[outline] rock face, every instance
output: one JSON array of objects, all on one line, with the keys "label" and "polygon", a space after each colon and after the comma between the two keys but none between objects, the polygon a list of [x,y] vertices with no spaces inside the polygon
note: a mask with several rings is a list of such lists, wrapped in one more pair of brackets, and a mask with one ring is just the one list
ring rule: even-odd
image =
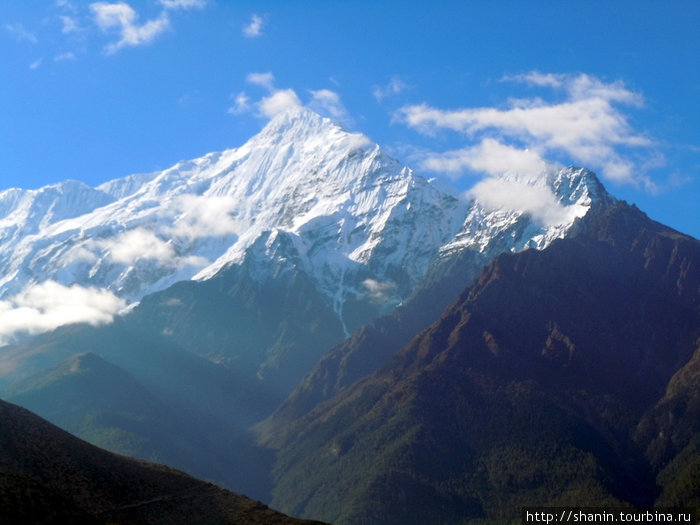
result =
[{"label": "rock face", "polygon": [[246,497],[234,494],[171,469],[118,456],[96,448],[70,435],[20,407],[0,401],[0,509],[4,521],[11,523],[49,523],[100,524],[111,523],[156,524],[188,523],[215,524],[290,524],[311,522],[290,518]]},{"label": "rock face", "polygon": [[282,406],[275,417],[285,421],[282,432],[262,432],[262,439],[278,450],[273,504],[286,511],[340,523],[461,523],[481,519],[500,521],[516,520],[523,505],[650,505],[655,504],[696,505],[698,476],[697,351],[700,334],[700,242],[655,223],[631,206],[618,203],[591,211],[567,238],[553,242],[546,250],[499,255],[443,315],[389,360],[382,369],[342,389],[308,414],[284,415]]}]

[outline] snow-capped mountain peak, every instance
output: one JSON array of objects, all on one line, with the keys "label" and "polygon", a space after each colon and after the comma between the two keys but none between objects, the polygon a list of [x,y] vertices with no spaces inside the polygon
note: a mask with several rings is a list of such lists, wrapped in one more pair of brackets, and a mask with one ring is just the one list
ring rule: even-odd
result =
[{"label": "snow-capped mountain peak", "polygon": [[[554,238],[564,235],[575,217],[584,215],[591,201],[606,195],[594,176],[584,170],[564,169],[533,182],[510,176],[485,181],[473,189],[469,203],[416,174],[385,153],[361,133],[350,133],[334,122],[304,108],[294,108],[273,118],[262,131],[240,147],[182,162],[160,172],[129,176],[92,188],[73,180],[32,191],[12,189],[0,193],[0,290],[0,314],[22,305],[14,299],[31,285],[52,280],[62,286],[105,290],[130,304],[181,279],[208,279],[228,265],[242,264],[249,250],[288,262],[306,273],[319,291],[331,300],[342,322],[344,304],[349,300],[376,301],[376,289],[382,289],[380,310],[388,308],[409,296],[435,260],[469,249],[491,256],[504,251],[546,246]],[[533,202],[508,202],[502,190],[514,184],[529,188]],[[254,273],[260,279],[273,278],[262,269]],[[566,213],[544,212],[549,207]],[[295,252],[285,260],[285,249]]]}]

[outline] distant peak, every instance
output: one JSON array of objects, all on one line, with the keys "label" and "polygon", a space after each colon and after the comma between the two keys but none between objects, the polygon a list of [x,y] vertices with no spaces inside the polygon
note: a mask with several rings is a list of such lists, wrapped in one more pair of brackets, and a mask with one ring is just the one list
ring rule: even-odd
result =
[{"label": "distant peak", "polygon": [[589,203],[611,203],[617,201],[614,197],[608,193],[604,186],[593,171],[582,167],[569,166],[558,171],[554,176],[551,184],[555,192],[563,199],[574,202],[584,197],[588,199]]},{"label": "distant peak", "polygon": [[611,202],[616,200],[607,191],[594,172],[582,167],[570,166],[561,168],[554,165],[548,165],[542,172],[525,174],[516,172],[506,172],[495,179],[507,184],[547,188],[565,205],[576,203],[588,205],[594,202]]}]

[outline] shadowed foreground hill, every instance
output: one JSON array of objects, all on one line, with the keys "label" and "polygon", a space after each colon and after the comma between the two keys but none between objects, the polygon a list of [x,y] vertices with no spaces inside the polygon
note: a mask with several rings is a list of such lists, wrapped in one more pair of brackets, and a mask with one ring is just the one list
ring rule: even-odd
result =
[{"label": "shadowed foreground hill", "polygon": [[291,524],[312,523],[286,516],[246,497],[229,492],[166,467],[130,459],[107,452],[86,443],[63,431],[28,411],[0,400],[0,514],[3,523],[63,523],[98,524],[102,523],[141,524]]}]

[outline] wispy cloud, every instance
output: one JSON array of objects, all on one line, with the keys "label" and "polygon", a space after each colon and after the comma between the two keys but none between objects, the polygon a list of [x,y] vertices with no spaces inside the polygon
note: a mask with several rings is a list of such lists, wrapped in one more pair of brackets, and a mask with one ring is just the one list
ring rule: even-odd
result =
[{"label": "wispy cloud", "polygon": [[30,284],[14,297],[0,301],[0,345],[8,344],[18,335],[23,334],[30,335],[50,330],[69,323],[84,322],[92,324],[102,324],[110,322],[117,313],[125,307],[126,303],[107,290],[83,287],[77,285],[67,286],[51,281],[37,284]]},{"label": "wispy cloud", "polygon": [[44,59],[40,58],[34,61],[29,65],[29,69],[32,70],[38,69],[41,65]]},{"label": "wispy cloud", "polygon": [[170,21],[165,10],[156,18],[139,25],[137,21],[138,15],[131,6],[125,3],[116,3],[99,2],[89,5],[93,13],[98,26],[104,33],[116,29],[120,37],[118,41],[108,45],[104,50],[110,55],[125,47],[133,47],[149,43],[170,27]]},{"label": "wispy cloud", "polygon": [[384,86],[375,86],[372,91],[373,95],[378,101],[382,101],[386,97],[398,94],[405,90],[408,86],[399,76],[395,76]]},{"label": "wispy cloud", "polygon": [[263,87],[264,88],[269,91],[274,90],[274,75],[268,71],[269,72],[257,73],[249,73],[246,77],[246,82]]},{"label": "wispy cloud", "polygon": [[[503,79],[563,92],[565,100],[549,102],[541,98],[512,99],[503,107],[482,107],[445,110],[422,104],[404,106],[394,115],[394,119],[426,134],[433,134],[442,129],[455,130],[478,143],[459,151],[433,155],[425,161],[436,168],[447,166],[451,172],[458,172],[460,167],[493,173],[494,165],[478,167],[484,161],[479,154],[498,147],[508,152],[507,169],[516,169],[521,160],[526,170],[539,161],[535,156],[560,156],[590,168],[600,170],[603,176],[616,182],[642,184],[653,189],[653,183],[643,174],[639,163],[622,154],[625,149],[648,149],[653,147],[653,141],[633,128],[619,106],[641,107],[644,102],[640,94],[630,90],[621,82],[607,83],[589,75],[546,74],[532,72]],[[519,155],[513,152],[514,147],[522,151]]]},{"label": "wispy cloud", "polygon": [[20,23],[10,24],[9,23],[4,25],[4,29],[15,38],[18,42],[28,42],[34,44],[38,43],[38,37],[33,33],[29,31],[24,28],[23,24]]},{"label": "wispy cloud", "polygon": [[78,22],[74,17],[66,15],[59,16],[62,26],[62,34],[68,34],[80,31],[80,26]]},{"label": "wispy cloud", "polygon": [[160,4],[167,9],[190,9],[195,8],[200,9],[205,7],[207,3],[207,0],[160,0]]},{"label": "wispy cloud", "polygon": [[340,122],[349,123],[350,119],[350,115],[342,102],[339,93],[327,89],[309,91],[313,97],[307,106],[318,113],[329,117]]},{"label": "wispy cloud", "polygon": [[263,17],[257,14],[253,14],[250,21],[243,29],[243,33],[245,37],[252,38],[257,37],[262,34],[262,29],[264,21]]},{"label": "wispy cloud", "polygon": [[150,43],[166,31],[171,28],[170,12],[178,10],[197,9],[205,8],[207,0],[159,0],[162,10],[158,16],[143,23],[138,23],[138,13],[126,2],[97,2],[90,5],[96,24],[105,33],[116,31],[120,39],[106,46],[105,51],[109,54],[113,54],[126,47],[135,47]]},{"label": "wispy cloud", "polygon": [[53,60],[56,62],[64,61],[69,60],[75,60],[75,54],[72,52],[65,52],[67,53],[62,53],[55,56]]},{"label": "wispy cloud", "polygon": [[234,97],[232,97],[234,101],[233,105],[228,108],[228,113],[235,115],[239,115],[247,112],[251,110],[250,103],[250,99],[245,92],[240,92]]}]

